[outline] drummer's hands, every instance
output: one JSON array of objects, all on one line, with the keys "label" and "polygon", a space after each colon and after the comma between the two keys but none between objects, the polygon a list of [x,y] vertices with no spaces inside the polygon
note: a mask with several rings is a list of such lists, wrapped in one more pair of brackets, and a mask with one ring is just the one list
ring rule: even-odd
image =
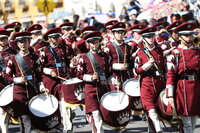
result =
[{"label": "drummer's hands", "polygon": [[70,62],[75,66],[76,64],[77,66],[78,61],[76,57],[72,58]]},{"label": "drummer's hands", "polygon": [[174,104],[174,98],[173,97],[169,97],[168,99],[168,103],[174,108],[175,107]]},{"label": "drummer's hands", "polygon": [[114,84],[114,85],[116,88],[120,88],[121,86],[121,82],[119,81],[117,80],[119,79],[115,79]]},{"label": "drummer's hands", "polygon": [[127,64],[122,64],[121,70],[122,69],[123,70],[127,70],[128,67]]},{"label": "drummer's hands", "polygon": [[151,64],[155,63],[155,61],[153,57],[150,57],[149,60],[150,65]]},{"label": "drummer's hands", "polygon": [[26,76],[22,76],[21,79],[21,83],[26,83],[27,81]]},{"label": "drummer's hands", "polygon": [[48,94],[49,92],[50,91],[46,88],[42,88],[41,91],[41,93]]},{"label": "drummer's hands", "polygon": [[92,81],[96,81],[97,80],[98,81],[99,80],[99,76],[97,72],[93,72],[95,73],[92,75]]},{"label": "drummer's hands", "polygon": [[57,77],[57,76],[56,72],[52,71],[50,75],[52,76],[50,77]]}]

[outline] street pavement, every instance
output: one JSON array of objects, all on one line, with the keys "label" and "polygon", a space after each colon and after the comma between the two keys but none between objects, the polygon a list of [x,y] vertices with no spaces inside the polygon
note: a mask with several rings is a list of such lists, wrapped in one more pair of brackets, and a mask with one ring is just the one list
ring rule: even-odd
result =
[{"label": "street pavement", "polygon": [[[73,121],[74,125],[73,127],[74,133],[91,133],[91,125],[86,122],[85,118],[84,111],[81,111],[78,107],[76,111],[76,116]],[[147,133],[148,129],[147,127],[148,125],[146,121],[137,121],[132,119],[132,116],[131,119],[128,125],[127,126],[127,133]],[[9,133],[20,133],[19,127],[18,125],[14,125],[10,124],[9,127]],[[167,126],[166,124],[167,128],[164,127],[162,123],[161,124],[163,128],[164,132],[165,133],[178,133],[176,129],[171,127],[170,128],[168,124]],[[200,133],[200,118],[198,118],[197,123],[196,130],[195,128],[195,133]],[[115,133],[114,131],[110,131],[107,127],[104,127],[105,131],[105,133]],[[49,133],[57,133],[59,132],[54,130]],[[34,131],[33,133],[35,133]]]}]

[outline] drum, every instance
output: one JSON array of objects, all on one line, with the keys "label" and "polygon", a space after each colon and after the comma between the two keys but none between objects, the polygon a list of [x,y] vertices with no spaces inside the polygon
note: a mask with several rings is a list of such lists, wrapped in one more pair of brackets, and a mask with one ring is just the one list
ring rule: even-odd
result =
[{"label": "drum", "polygon": [[30,116],[33,127],[34,126],[38,129],[44,131],[48,131],[59,125],[61,121],[61,118],[58,101],[53,95],[47,94],[49,95],[44,94],[40,94],[34,97],[30,100],[28,105],[30,112]]},{"label": "drum", "polygon": [[67,80],[63,82],[62,83],[62,88],[64,95],[64,101],[70,104],[84,104],[84,86],[83,81],[77,78],[74,78]]},{"label": "drum", "polygon": [[127,80],[123,83],[122,90],[124,92],[130,96],[130,102],[132,106],[132,109],[136,111],[142,111],[143,109],[141,100],[140,95],[140,89],[139,80],[135,78],[131,78]]},{"label": "drum", "polygon": [[128,124],[130,117],[131,110],[129,106],[129,98],[127,94],[121,91],[114,90],[109,92],[108,92],[104,94],[101,98],[100,103],[100,108],[102,115],[102,116],[104,123],[111,127],[115,129],[119,129],[123,128]]},{"label": "drum", "polygon": [[12,116],[15,117],[13,107],[13,96],[14,84],[9,84],[11,85],[7,85],[0,93],[0,107],[1,107]]},{"label": "drum", "polygon": [[160,116],[166,120],[168,120],[168,121],[172,119],[173,115],[173,112],[169,113],[168,111],[167,113],[168,102],[168,98],[166,98],[166,90],[165,89],[161,91],[159,95],[158,101],[158,105],[159,111]]}]

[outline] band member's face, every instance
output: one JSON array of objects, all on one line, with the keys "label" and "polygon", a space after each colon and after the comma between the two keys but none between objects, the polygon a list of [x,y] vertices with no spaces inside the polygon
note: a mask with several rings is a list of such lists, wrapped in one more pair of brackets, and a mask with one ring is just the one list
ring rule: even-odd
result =
[{"label": "band member's face", "polygon": [[0,46],[4,47],[8,45],[8,38],[6,37],[2,37],[4,38],[0,38]]},{"label": "band member's face", "polygon": [[126,33],[122,30],[118,30],[120,31],[115,31],[114,34],[115,39],[118,41],[124,40],[123,39],[123,38],[125,34]]},{"label": "band member's face", "polygon": [[178,40],[178,34],[177,34],[174,32],[172,32],[172,35],[174,39]]},{"label": "band member's face", "polygon": [[[189,43],[190,43],[192,39],[192,35],[188,34],[189,35],[181,35],[181,37],[179,38],[181,41],[182,42],[185,44],[187,41]],[[186,41],[186,42],[185,42],[185,41]]]},{"label": "band member's face", "polygon": [[60,37],[61,36],[56,36],[54,37],[49,37],[50,43],[54,43],[52,44],[57,45],[59,43]]},{"label": "band member's face", "polygon": [[93,41],[89,41],[88,43],[90,47],[91,50],[96,51],[99,47],[100,43],[99,45],[99,40],[91,40]]},{"label": "band member's face", "polygon": [[30,41],[29,39],[22,39],[17,41],[18,46],[21,51],[25,51],[29,49],[28,48]]},{"label": "band member's face", "polygon": [[147,37],[144,37],[144,38],[147,42],[149,45],[154,45],[155,40],[155,36],[151,36]]}]

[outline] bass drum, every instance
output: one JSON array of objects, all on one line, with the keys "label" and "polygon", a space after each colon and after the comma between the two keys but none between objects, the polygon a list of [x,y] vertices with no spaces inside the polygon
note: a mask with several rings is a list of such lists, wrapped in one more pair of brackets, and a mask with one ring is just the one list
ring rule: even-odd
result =
[{"label": "bass drum", "polygon": [[101,98],[100,103],[100,108],[102,115],[103,120],[105,124],[106,124],[110,127],[114,129],[120,129],[125,127],[128,123],[130,118],[131,112],[131,110],[129,104],[129,98],[127,94],[121,91],[120,91],[115,90],[108,92],[104,94]]},{"label": "bass drum", "polygon": [[13,98],[14,84],[9,84],[11,85],[7,85],[2,91],[1,89],[0,96],[0,106],[4,111],[8,113],[12,116],[16,118],[18,117],[16,116],[15,116],[13,108],[14,101],[13,103]]},{"label": "bass drum", "polygon": [[64,94],[64,101],[70,104],[84,104],[84,86],[83,81],[77,78],[73,78],[62,82],[62,90]]},{"label": "bass drum", "polygon": [[124,92],[130,96],[130,103],[132,107],[131,108],[136,111],[142,111],[143,109],[141,100],[140,95],[140,89],[139,80],[136,78],[131,78],[127,80],[123,83],[122,89],[123,91]]},{"label": "bass drum", "polygon": [[52,95],[48,94],[49,95],[43,94],[39,94],[31,99],[28,105],[30,112],[30,116],[33,127],[34,126],[38,129],[44,131],[48,131],[54,128],[59,125],[61,121],[61,117],[58,104],[58,100]]}]

